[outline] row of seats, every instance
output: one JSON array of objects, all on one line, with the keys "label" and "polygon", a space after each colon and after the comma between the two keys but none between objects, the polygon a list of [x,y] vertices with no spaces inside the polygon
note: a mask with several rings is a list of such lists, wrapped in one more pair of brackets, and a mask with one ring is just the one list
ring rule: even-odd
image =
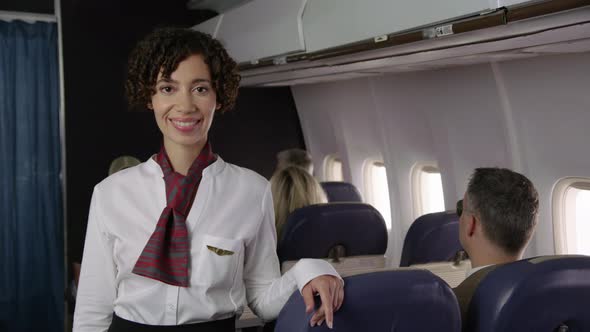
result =
[{"label": "row of seats", "polygon": [[[343,202],[313,205],[298,209],[289,215],[278,243],[278,254],[280,262],[305,258],[315,258],[338,257],[364,255],[383,255],[387,247],[388,238],[386,225],[380,213],[371,205],[360,203],[347,203]],[[441,212],[425,215],[417,219],[410,228],[405,238],[400,265],[402,267],[433,262],[450,261],[462,250],[458,237],[458,216],[454,213]]]},{"label": "row of seats", "polygon": [[[371,205],[360,203],[346,203],[342,202],[314,205],[295,210],[288,218],[278,242],[277,252],[283,273],[287,271],[301,258],[313,258],[326,259],[343,277],[385,269],[386,265],[385,254],[388,241],[387,229],[380,213]],[[456,253],[462,252],[458,237],[458,217],[454,214],[444,212],[422,216],[414,222],[405,239],[400,266],[427,269],[440,277],[453,287],[458,286],[464,279],[471,266],[470,261]]]},{"label": "row of seats", "polygon": [[[354,276],[370,272],[386,270],[385,254],[388,242],[387,228],[381,214],[371,205],[361,203],[360,193],[352,184],[341,182],[323,182],[322,185],[331,203],[308,206],[294,211],[288,218],[279,239],[277,249],[282,272],[287,272],[300,258],[316,258],[328,260],[343,277]],[[418,219],[409,231],[404,245],[403,266],[411,266],[415,269],[427,269],[441,278],[454,288],[465,278],[465,272],[470,266],[469,261],[463,261],[458,264],[446,262],[456,254],[458,239],[455,232],[451,238],[446,240],[447,228],[453,228],[453,219],[451,214],[438,214]],[[238,324],[241,329],[263,324],[247,307]],[[432,245],[424,245],[424,241],[429,241]],[[420,237],[421,233],[429,235]],[[441,260],[445,262],[430,263]]]},{"label": "row of seats", "polygon": [[[462,250],[458,237],[458,216],[454,213],[441,212],[425,215],[419,218],[413,223],[406,236],[404,243],[400,265],[402,267],[419,264],[452,260],[458,252]],[[350,212],[351,216],[345,216],[346,225],[339,223],[339,227],[347,227],[355,220],[368,220],[377,219],[371,208],[365,208],[366,212],[359,211],[363,209],[358,207],[352,212],[352,206],[343,205],[338,207],[327,207],[313,208],[306,211],[299,211],[293,218],[295,223],[300,219],[306,218],[308,214],[314,215],[313,219],[317,222],[317,214],[331,214],[335,219]],[[362,199],[360,193],[354,185],[344,182],[323,182],[321,183],[330,203],[341,202],[354,202],[361,203]],[[320,227],[334,227],[327,224],[337,221],[330,220]],[[373,232],[379,231],[382,227],[378,225]],[[327,256],[309,256],[314,258]],[[366,227],[375,227],[370,224]]]},{"label": "row of seats", "polygon": [[[346,278],[346,303],[336,315],[336,329],[342,331],[368,330],[373,331],[461,331],[461,319],[456,299],[450,288],[462,282],[471,263],[467,260],[457,260],[462,250],[458,237],[458,218],[455,213],[442,212],[422,216],[413,223],[406,236],[399,269],[386,269],[384,253],[387,246],[387,231],[380,214],[371,206],[360,203],[360,195],[354,186],[343,183],[323,184],[331,202],[337,200],[341,202],[307,207],[294,212],[289,218],[278,249],[283,271],[288,270],[297,259],[306,257],[325,258]],[[463,331],[588,331],[588,320],[583,313],[587,312],[590,288],[590,257],[544,257],[526,260],[498,267],[486,277],[473,297]],[[307,331],[309,318],[305,317],[301,298],[296,292],[282,312],[278,320],[276,331]],[[330,195],[330,188],[336,188],[337,193]],[[542,319],[533,320],[542,314]]]},{"label": "row of seats", "polygon": [[[346,278],[346,303],[336,315],[335,329],[342,331],[368,330],[373,331],[461,331],[461,319],[456,298],[451,289],[462,282],[470,265],[468,260],[457,260],[462,250],[458,237],[458,218],[455,213],[442,212],[422,216],[413,223],[404,240],[400,269],[386,269],[384,255],[387,244],[387,230],[380,214],[371,206],[360,203],[360,195],[354,186],[344,183],[322,183],[331,203],[312,206],[295,211],[288,220],[278,248],[283,271],[289,269],[297,259],[306,257],[325,258]],[[540,257],[500,266],[488,274],[480,284],[472,300],[463,331],[589,331],[590,318],[585,316],[590,300],[590,257],[569,257]],[[296,332],[309,330],[309,317],[304,317],[303,302],[297,291],[278,317],[276,331]]]},{"label": "row of seats", "polygon": [[[488,274],[479,285],[469,307],[465,326],[461,326],[461,317],[456,297],[448,284],[428,271],[420,270],[403,270],[378,272],[354,276],[345,278],[345,300],[342,307],[334,316],[334,331],[374,331],[418,332],[423,331],[476,331],[480,332],[507,331],[573,332],[590,331],[590,260],[588,256],[546,256],[516,262],[499,266]],[[303,299],[296,291],[279,314],[275,331],[282,332],[329,331],[325,325],[311,329],[308,322],[312,315],[305,315]]]},{"label": "row of seats", "polygon": [[328,200],[328,202],[362,202],[361,194],[355,186],[349,183],[343,182],[321,182],[321,185],[325,192]]}]

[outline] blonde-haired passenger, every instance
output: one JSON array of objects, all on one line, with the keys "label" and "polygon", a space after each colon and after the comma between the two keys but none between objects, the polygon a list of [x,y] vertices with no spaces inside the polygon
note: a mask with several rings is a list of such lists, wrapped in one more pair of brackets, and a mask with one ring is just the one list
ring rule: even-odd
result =
[{"label": "blonde-haired passenger", "polygon": [[275,221],[278,238],[280,238],[282,229],[287,220],[288,215],[296,209],[315,204],[327,203],[327,198],[319,182],[303,168],[296,166],[287,166],[276,171],[270,180],[275,212]]},{"label": "blonde-haired passenger", "polygon": [[312,158],[309,152],[302,149],[294,148],[281,151],[277,155],[277,171],[288,166],[296,166],[300,167],[304,169],[311,175],[313,175],[313,167]]}]

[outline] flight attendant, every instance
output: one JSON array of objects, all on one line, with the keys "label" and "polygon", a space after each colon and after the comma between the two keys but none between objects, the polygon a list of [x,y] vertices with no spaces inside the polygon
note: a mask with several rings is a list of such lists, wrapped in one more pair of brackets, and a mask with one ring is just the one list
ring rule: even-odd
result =
[{"label": "flight attendant", "polygon": [[333,324],[333,312],[339,309],[343,300],[343,282],[331,266],[324,261],[303,259],[281,277],[276,251],[276,236],[271,188],[266,179],[251,171],[228,163],[214,153],[214,142],[208,141],[208,133],[215,114],[230,110],[234,106],[239,84],[237,66],[219,42],[208,35],[187,29],[167,28],[156,30],[139,42],[130,56],[126,91],[131,106],[142,106],[151,109],[163,137],[163,144],[159,152],[140,165],[118,172],[95,186],[91,204],[74,319],[74,332],[96,331],[235,331],[235,316],[240,314],[246,304],[263,320],[274,319],[293,292],[299,288],[304,298],[308,313],[314,309],[314,295],[320,295],[323,304],[312,316],[310,324]]}]

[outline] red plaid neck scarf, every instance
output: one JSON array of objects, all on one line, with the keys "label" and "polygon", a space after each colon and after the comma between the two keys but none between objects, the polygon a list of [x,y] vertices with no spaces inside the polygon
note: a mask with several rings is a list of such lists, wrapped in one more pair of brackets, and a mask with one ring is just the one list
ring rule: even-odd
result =
[{"label": "red plaid neck scarf", "polygon": [[156,156],[155,160],[161,166],[166,187],[167,205],[162,212],[154,231],[137,261],[132,272],[139,275],[157,280],[171,285],[189,287],[189,275],[188,271],[190,250],[186,219],[194,200],[204,169],[216,160],[216,156],[212,152],[211,145],[207,143],[189,169],[186,177],[174,171],[172,167],[164,147]]}]

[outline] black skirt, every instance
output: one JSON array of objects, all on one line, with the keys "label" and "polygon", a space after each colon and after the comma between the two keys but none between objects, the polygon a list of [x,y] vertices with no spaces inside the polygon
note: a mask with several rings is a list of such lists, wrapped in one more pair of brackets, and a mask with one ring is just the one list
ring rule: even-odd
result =
[{"label": "black skirt", "polygon": [[107,332],[235,332],[235,317],[231,317],[227,319],[207,322],[172,326],[168,326],[148,325],[129,321],[119,317],[115,314],[113,314],[113,318],[110,326]]}]

